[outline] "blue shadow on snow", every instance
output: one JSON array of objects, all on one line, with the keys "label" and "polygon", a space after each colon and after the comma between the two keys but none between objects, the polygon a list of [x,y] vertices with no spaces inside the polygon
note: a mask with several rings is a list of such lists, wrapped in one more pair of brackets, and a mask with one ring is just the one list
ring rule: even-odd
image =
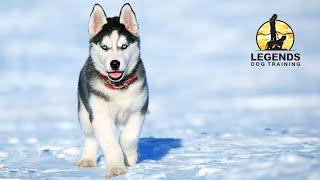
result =
[{"label": "blue shadow on snow", "polygon": [[181,143],[182,142],[181,139],[173,138],[160,138],[148,137],[146,138],[141,138],[140,137],[138,146],[139,150],[139,162],[141,162],[145,160],[160,160],[169,153],[170,150],[175,148],[179,148],[182,146]]}]

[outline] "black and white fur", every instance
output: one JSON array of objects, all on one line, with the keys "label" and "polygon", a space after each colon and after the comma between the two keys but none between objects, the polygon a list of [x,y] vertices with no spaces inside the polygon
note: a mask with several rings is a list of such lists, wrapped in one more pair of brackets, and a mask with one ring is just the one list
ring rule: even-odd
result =
[{"label": "black and white fur", "polygon": [[[98,146],[101,148],[105,156],[105,163],[108,170],[108,177],[120,175],[126,172],[126,165],[131,166],[135,165],[138,159],[137,146],[139,136],[148,106],[148,89],[144,66],[140,57],[140,41],[138,33],[138,26],[134,11],[129,4],[125,4],[121,9],[119,17],[107,18],[103,9],[100,5],[96,4],[93,8],[90,18],[89,28],[90,40],[90,55],[80,73],[78,88],[78,114],[80,123],[85,136],[84,148],[80,160],[75,164],[79,167],[92,167],[96,165]],[[129,77],[134,75],[139,78],[126,89],[113,89],[107,88],[99,77],[100,74],[108,77],[108,72],[112,71],[110,65],[110,61],[117,59],[120,63],[119,70],[123,72],[123,76],[113,83],[122,83]],[[125,44],[126,49],[120,48]]]}]

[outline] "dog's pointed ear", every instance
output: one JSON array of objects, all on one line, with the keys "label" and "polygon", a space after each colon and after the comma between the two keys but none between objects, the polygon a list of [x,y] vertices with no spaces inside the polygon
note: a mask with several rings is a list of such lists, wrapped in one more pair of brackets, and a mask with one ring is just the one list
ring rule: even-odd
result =
[{"label": "dog's pointed ear", "polygon": [[120,23],[125,25],[126,29],[130,32],[136,36],[138,36],[138,25],[136,17],[134,12],[131,7],[129,3],[127,3],[122,6],[119,17],[120,17]]},{"label": "dog's pointed ear", "polygon": [[105,13],[103,9],[99,4],[95,4],[92,11],[90,16],[89,27],[89,34],[91,38],[100,32],[103,26],[103,25],[107,23],[107,18]]}]

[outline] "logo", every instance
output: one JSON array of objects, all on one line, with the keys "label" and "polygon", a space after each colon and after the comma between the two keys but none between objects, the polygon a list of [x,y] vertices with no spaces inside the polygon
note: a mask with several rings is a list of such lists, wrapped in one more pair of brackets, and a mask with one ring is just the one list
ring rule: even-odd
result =
[{"label": "logo", "polygon": [[281,20],[277,19],[278,18],[277,14],[273,14],[270,19],[262,24],[259,28],[256,34],[256,43],[259,49],[259,53],[251,53],[251,66],[300,66],[300,54],[296,52],[294,54],[291,50],[294,44],[294,40],[295,36],[293,31],[289,24]]}]

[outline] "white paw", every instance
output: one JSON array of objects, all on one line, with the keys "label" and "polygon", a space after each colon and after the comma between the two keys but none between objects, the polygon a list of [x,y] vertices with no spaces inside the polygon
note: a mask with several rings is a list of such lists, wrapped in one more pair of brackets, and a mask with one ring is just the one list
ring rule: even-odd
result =
[{"label": "white paw", "polygon": [[82,159],[75,163],[76,166],[81,168],[92,167],[96,166],[96,162],[92,160],[88,159]]},{"label": "white paw", "polygon": [[112,168],[107,175],[107,178],[111,178],[112,177],[121,175],[126,173],[127,171],[127,169],[125,168]]},{"label": "white paw", "polygon": [[126,166],[132,167],[132,166],[136,165],[138,159],[138,155],[136,154],[129,156],[126,157]]}]

